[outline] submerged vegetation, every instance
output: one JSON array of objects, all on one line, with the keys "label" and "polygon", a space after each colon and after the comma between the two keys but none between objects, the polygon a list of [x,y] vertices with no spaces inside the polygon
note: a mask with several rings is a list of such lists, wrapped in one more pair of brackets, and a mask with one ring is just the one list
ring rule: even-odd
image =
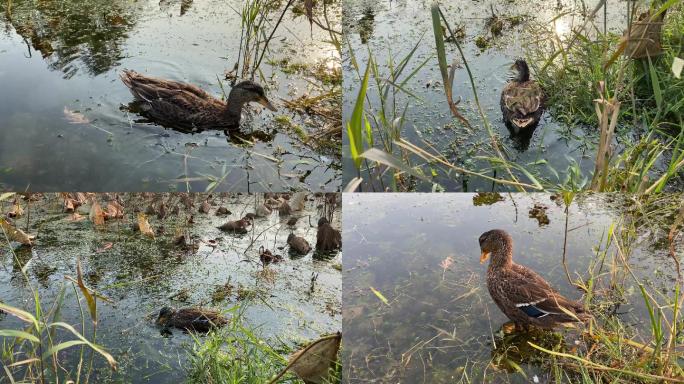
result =
[{"label": "submerged vegetation", "polygon": [[[559,140],[580,141],[581,156],[547,151],[542,145],[534,161],[523,163],[516,159],[516,150],[524,152],[530,139],[510,133],[515,149],[507,147],[488,111],[499,106],[485,105],[481,98],[483,90],[470,63],[474,58],[464,46],[462,27],[454,27],[453,15],[446,16],[441,6],[436,3],[431,7],[432,29],[435,44],[433,54],[416,60],[416,51],[429,40],[426,35],[405,44],[403,57],[396,57],[390,52],[386,63],[369,48],[366,62],[358,62],[356,55],[360,49],[347,42],[352,71],[348,72],[355,82],[350,115],[345,117],[346,136],[355,174],[346,171],[347,190],[379,191],[444,190],[443,180],[467,192],[472,181],[481,189],[520,191],[563,190],[623,191],[641,193],[669,190],[679,185],[684,164],[684,80],[681,75],[684,21],[684,5],[677,1],[654,1],[648,4],[636,1],[617,3],[601,0],[577,16],[581,23],[558,26],[570,12],[560,12],[550,20],[540,20],[520,15],[499,16],[494,13],[485,23],[488,38],[479,35],[470,42],[484,51],[505,31],[521,28],[516,34],[521,37],[524,55],[531,67],[533,76],[545,91],[550,117],[561,125],[558,129]],[[408,84],[429,66],[438,66],[442,81],[436,87],[442,88],[454,122],[444,130],[456,130],[455,138],[447,145],[438,139],[406,134],[412,125],[407,119],[414,105],[425,102]],[[609,3],[613,14],[626,14],[623,37],[606,27]],[[464,76],[469,100],[454,99],[457,76]],[[476,130],[489,139],[473,146],[463,141]],[[651,57],[634,54],[640,43],[658,46],[650,51]],[[553,167],[550,156],[566,160],[564,168]],[[646,39],[634,35],[645,31],[649,33]],[[454,46],[457,55],[449,57],[448,53]],[[543,135],[539,128],[530,134]]]},{"label": "submerged vegetation", "polygon": [[[365,209],[352,209],[346,214],[355,224],[345,230],[350,239],[348,251],[358,255],[359,261],[346,279],[344,324],[347,334],[344,360],[346,377],[352,382],[393,381],[479,383],[485,382],[508,383],[537,382],[560,383],[673,383],[684,382],[684,321],[682,287],[684,283],[680,264],[684,242],[684,211],[681,194],[649,196],[590,195],[581,193],[567,196],[541,194],[475,195],[461,194],[459,199],[449,196],[450,214],[440,210],[446,200],[443,194],[431,199],[396,196],[385,204],[375,201],[387,216],[378,220],[403,221],[406,227],[385,226],[365,214]],[[492,301],[484,285],[482,268],[477,262],[477,233],[492,227],[514,228],[513,237],[522,240],[515,248],[515,253],[525,260],[518,263],[533,267],[564,294],[581,300],[594,316],[586,326],[545,331],[533,328],[529,331],[514,331]],[[543,207],[549,214],[545,223],[519,217],[517,211],[529,207],[531,212]],[[367,207],[366,195],[354,195],[351,206]],[[409,229],[417,225],[430,229],[430,235],[415,234]],[[373,245],[354,246],[353,239],[373,239]],[[422,220],[432,216],[433,226]],[[454,230],[459,233],[458,240],[453,239]],[[439,229],[449,222],[448,231]],[[392,278],[385,276],[391,267]],[[396,247],[403,249],[397,256]]]}]

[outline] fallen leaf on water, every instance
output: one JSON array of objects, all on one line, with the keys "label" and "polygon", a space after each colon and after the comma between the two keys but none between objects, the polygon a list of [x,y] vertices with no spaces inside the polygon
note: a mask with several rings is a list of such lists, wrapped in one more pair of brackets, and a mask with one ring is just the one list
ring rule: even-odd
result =
[{"label": "fallen leaf on water", "polygon": [[105,216],[103,211],[99,204],[95,200],[92,204],[91,209],[89,214],[89,218],[96,226],[100,226],[104,225],[105,220]]},{"label": "fallen leaf on water", "polygon": [[116,202],[114,201],[109,203],[108,202],[107,209],[105,215],[105,219],[112,219],[123,218],[124,215],[122,206]]},{"label": "fallen leaf on water", "polygon": [[65,106],[63,111],[65,119],[70,123],[73,124],[89,124],[90,120],[84,115],[79,112],[73,111],[69,109],[69,108]]},{"label": "fallen leaf on water", "polygon": [[443,260],[441,261],[440,266],[443,270],[445,270],[449,268],[452,265],[454,261],[452,256],[448,256]]},{"label": "fallen leaf on water", "polygon": [[74,212],[75,208],[74,201],[73,199],[67,197],[64,201],[64,212],[69,213]]},{"label": "fallen leaf on water", "polygon": [[24,211],[20,204],[19,204],[16,200],[13,205],[12,210],[8,213],[8,217],[12,218],[16,218],[21,217],[24,213]]},{"label": "fallen leaf on water", "polygon": [[330,382],[330,370],[333,365],[338,359],[337,357],[341,342],[341,333],[337,332],[336,334],[323,337],[311,343],[307,346],[294,353],[291,357],[286,368],[276,377],[269,383],[274,383],[290,369],[307,384],[321,384]]},{"label": "fallen leaf on water", "polygon": [[104,244],[104,246],[96,250],[96,253],[101,253],[106,251],[107,250],[112,248],[113,247],[113,243],[111,242],[107,242],[109,243]]},{"label": "fallen leaf on water", "polygon": [[138,227],[142,234],[153,239],[155,238],[154,232],[153,231],[145,214],[143,213],[138,213]]},{"label": "fallen leaf on water", "polygon": [[85,216],[83,216],[75,212],[72,215],[68,216],[67,220],[70,221],[76,222],[81,221],[85,219]]},{"label": "fallen leaf on water", "polygon": [[7,237],[10,241],[15,241],[28,246],[32,246],[31,240],[35,238],[35,236],[29,235],[19,229],[16,228],[10,224],[4,219],[0,218],[0,227],[5,233]]},{"label": "fallen leaf on water", "polygon": [[79,112],[71,110],[67,107],[65,105],[63,112],[65,118],[69,123],[74,124],[88,124],[91,122],[86,116]]},{"label": "fallen leaf on water", "polygon": [[373,293],[385,304],[389,306],[389,302],[385,296],[380,292],[373,287],[371,286],[370,288]]}]

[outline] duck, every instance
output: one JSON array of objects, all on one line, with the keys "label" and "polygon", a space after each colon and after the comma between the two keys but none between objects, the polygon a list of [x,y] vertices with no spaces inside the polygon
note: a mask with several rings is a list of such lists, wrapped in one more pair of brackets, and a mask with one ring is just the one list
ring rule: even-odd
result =
[{"label": "duck", "polygon": [[171,307],[163,307],[159,312],[156,324],[165,328],[169,328],[173,327],[184,330],[205,333],[214,328],[219,328],[227,324],[228,320],[219,312],[214,310],[194,307],[175,309]]},{"label": "duck", "polygon": [[486,283],[491,297],[500,309],[515,325],[516,330],[529,330],[531,325],[543,329],[551,329],[566,324],[588,321],[592,316],[582,303],[565,298],[538,274],[529,268],[513,262],[513,239],[506,231],[499,229],[493,229],[482,234],[479,238],[479,243],[481,252],[480,263],[483,264],[491,258],[486,275]]},{"label": "duck", "polygon": [[218,227],[219,230],[240,234],[246,234],[248,231],[247,227],[252,224],[252,219],[248,216],[244,216],[241,220],[229,221]]},{"label": "duck", "polygon": [[517,72],[517,75],[506,84],[503,89],[501,95],[500,104],[504,121],[507,126],[515,135],[522,131],[533,130],[539,122],[544,111],[545,95],[540,85],[535,81],[530,79],[530,73],[528,65],[524,59],[516,59],[511,68]]},{"label": "duck", "polygon": [[292,233],[290,233],[287,239],[287,243],[289,246],[290,252],[301,255],[305,255],[309,253],[311,249],[311,247],[307,240],[301,237],[297,236]]},{"label": "duck", "polygon": [[200,132],[205,130],[216,129],[228,132],[238,130],[243,106],[251,102],[257,102],[274,112],[278,109],[269,101],[262,86],[255,82],[250,80],[243,81],[235,85],[230,91],[227,102],[217,99],[198,87],[191,84],[147,76],[131,70],[124,70],[120,75],[121,80],[129,89],[140,106],[141,113],[152,121],[166,127],[188,132]]},{"label": "duck", "polygon": [[291,216],[288,220],[286,224],[291,227],[294,227],[297,223],[299,219],[299,217],[295,216]]},{"label": "duck", "polygon": [[272,263],[277,263],[282,261],[283,257],[282,256],[277,254],[273,254],[269,249],[265,249],[262,245],[259,250],[260,258],[261,263],[262,261],[262,266],[266,267],[265,266]]},{"label": "duck", "polygon": [[321,217],[318,222],[317,240],[316,245],[316,250],[320,252],[330,252],[341,248],[341,236],[340,231],[333,228],[325,217]]}]

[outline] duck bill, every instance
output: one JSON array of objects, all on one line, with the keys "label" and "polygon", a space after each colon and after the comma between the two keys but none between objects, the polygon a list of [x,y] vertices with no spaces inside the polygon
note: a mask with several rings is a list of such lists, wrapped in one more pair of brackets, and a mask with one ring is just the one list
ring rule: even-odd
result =
[{"label": "duck bill", "polygon": [[258,100],[258,103],[262,104],[264,106],[268,109],[272,111],[277,112],[277,109],[267,98],[263,97]]},{"label": "duck bill", "polygon": [[484,264],[489,258],[491,254],[492,253],[484,251],[481,253],[480,262],[482,264]]},{"label": "duck bill", "polygon": [[512,122],[516,127],[521,128],[525,128],[529,126],[533,123],[534,119],[530,117],[531,118],[520,119],[516,118],[512,119]]}]

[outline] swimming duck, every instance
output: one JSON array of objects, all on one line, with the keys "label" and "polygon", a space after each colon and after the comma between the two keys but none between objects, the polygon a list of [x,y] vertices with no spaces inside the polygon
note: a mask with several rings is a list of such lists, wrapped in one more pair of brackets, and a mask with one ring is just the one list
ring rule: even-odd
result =
[{"label": "swimming duck", "polygon": [[323,217],[321,217],[318,222],[317,240],[316,245],[316,250],[322,252],[328,252],[336,250],[341,248],[341,236],[340,232],[332,227],[327,219]]},{"label": "swimming duck", "polygon": [[510,235],[503,230],[496,229],[483,233],[479,238],[481,253],[480,262],[484,263],[491,257],[486,277],[487,286],[491,296],[503,313],[514,322],[517,330],[528,329],[530,325],[545,329],[550,329],[565,323],[582,322],[589,320],[591,316],[581,303],[567,299],[550,286],[542,277],[529,268],[516,264],[512,261],[513,241]]},{"label": "swimming duck", "polygon": [[263,87],[255,82],[247,80],[239,83],[230,90],[227,102],[215,98],[196,86],[190,84],[147,76],[130,70],[124,70],[120,76],[122,81],[130,90],[133,95],[140,103],[143,114],[150,119],[166,127],[179,129],[184,131],[195,132],[211,129],[218,129],[226,131],[238,130],[243,106],[250,102],[258,102],[273,111],[278,111],[266,97]]},{"label": "swimming duck", "polygon": [[252,221],[250,217],[246,216],[241,219],[234,221],[229,221],[218,227],[220,230],[240,234],[246,234],[248,231],[247,226],[251,225]]},{"label": "swimming duck", "polygon": [[290,252],[297,254],[304,255],[309,254],[311,247],[307,240],[301,237],[297,236],[292,233],[290,233],[287,239],[287,243],[290,248]]},{"label": "swimming duck", "polygon": [[502,91],[500,103],[504,121],[509,128],[516,134],[524,130],[533,129],[539,122],[543,113],[544,108],[545,96],[543,91],[537,82],[530,80],[529,68],[525,60],[521,59],[517,59],[511,68],[517,71],[517,76],[512,79],[505,86]]},{"label": "swimming duck", "polygon": [[156,324],[165,328],[173,327],[189,331],[203,332],[207,332],[211,329],[221,327],[227,324],[227,319],[217,311],[208,309],[197,308],[193,307],[177,309],[169,307],[163,307],[159,312]]}]

